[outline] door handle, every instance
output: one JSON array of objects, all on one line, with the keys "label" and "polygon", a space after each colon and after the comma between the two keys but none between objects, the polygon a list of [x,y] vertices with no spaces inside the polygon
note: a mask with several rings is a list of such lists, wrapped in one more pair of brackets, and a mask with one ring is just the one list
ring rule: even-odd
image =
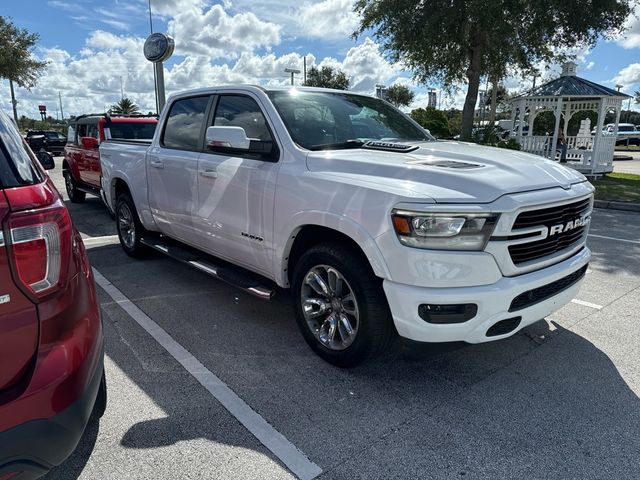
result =
[{"label": "door handle", "polygon": [[206,170],[202,170],[199,172],[200,176],[208,178],[217,178],[218,176],[217,171],[214,169],[204,169]]},{"label": "door handle", "polygon": [[150,162],[150,166],[161,169],[164,168],[164,164],[162,161],[158,160],[151,160]]}]

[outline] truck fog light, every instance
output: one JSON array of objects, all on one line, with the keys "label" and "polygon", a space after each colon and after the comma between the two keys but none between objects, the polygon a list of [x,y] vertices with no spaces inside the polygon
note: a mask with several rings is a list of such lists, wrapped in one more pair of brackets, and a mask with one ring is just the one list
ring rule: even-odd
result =
[{"label": "truck fog light", "polygon": [[418,309],[419,316],[428,323],[441,324],[446,324],[463,323],[473,318],[477,313],[478,308],[476,304],[452,304],[448,305],[442,304],[421,304]]}]

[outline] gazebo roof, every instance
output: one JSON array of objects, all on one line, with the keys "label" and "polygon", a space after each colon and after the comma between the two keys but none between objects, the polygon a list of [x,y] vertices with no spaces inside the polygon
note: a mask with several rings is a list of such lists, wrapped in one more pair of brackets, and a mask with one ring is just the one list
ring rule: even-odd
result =
[{"label": "gazebo roof", "polygon": [[559,77],[516,97],[517,98],[554,97],[619,97],[628,98],[631,96],[593,82],[575,75],[575,71],[576,63],[570,62],[563,65],[562,75]]}]

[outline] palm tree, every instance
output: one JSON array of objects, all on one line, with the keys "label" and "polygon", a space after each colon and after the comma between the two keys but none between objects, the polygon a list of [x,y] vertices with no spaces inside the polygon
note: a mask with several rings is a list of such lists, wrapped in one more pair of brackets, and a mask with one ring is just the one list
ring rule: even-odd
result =
[{"label": "palm tree", "polygon": [[113,105],[110,109],[110,113],[121,115],[134,115],[140,113],[139,107],[130,99],[127,97],[123,97],[117,104]]},{"label": "palm tree", "polygon": [[640,104],[640,90],[634,92],[635,99],[635,103],[636,103]]}]

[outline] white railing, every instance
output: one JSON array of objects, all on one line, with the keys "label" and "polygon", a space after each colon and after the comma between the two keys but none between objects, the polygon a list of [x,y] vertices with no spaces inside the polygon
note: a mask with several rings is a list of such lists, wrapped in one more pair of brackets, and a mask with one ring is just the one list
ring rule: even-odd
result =
[{"label": "white railing", "polygon": [[613,171],[613,160],[615,148],[616,137],[601,137],[597,146],[597,150],[595,156],[595,165],[591,173],[607,173]]},{"label": "white railing", "polygon": [[[565,138],[567,144],[566,159],[569,165],[584,173],[590,173],[594,174],[605,173],[613,171],[613,156],[616,138],[614,137],[600,137],[596,152],[593,151],[594,141],[594,137],[590,136],[570,136]],[[553,136],[537,136],[523,136],[521,142],[521,150],[527,152],[558,160],[560,160],[561,150],[560,146],[557,147],[555,152],[551,152],[553,141]]]}]

